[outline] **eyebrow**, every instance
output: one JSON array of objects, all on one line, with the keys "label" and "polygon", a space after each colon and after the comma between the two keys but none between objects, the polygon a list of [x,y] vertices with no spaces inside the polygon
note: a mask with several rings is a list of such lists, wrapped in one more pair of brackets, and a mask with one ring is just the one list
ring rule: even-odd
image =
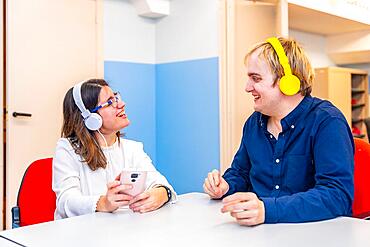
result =
[{"label": "eyebrow", "polygon": [[110,100],[111,100],[116,96],[114,95],[112,96],[111,96],[107,99],[105,101],[104,100],[102,104],[104,104]]},{"label": "eyebrow", "polygon": [[260,74],[256,73],[248,73],[248,76],[262,76]]}]

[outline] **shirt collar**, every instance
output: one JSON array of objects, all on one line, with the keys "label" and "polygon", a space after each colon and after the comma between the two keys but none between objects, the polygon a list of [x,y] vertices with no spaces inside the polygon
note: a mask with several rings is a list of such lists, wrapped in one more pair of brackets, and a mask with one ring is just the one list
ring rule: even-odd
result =
[{"label": "shirt collar", "polygon": [[312,103],[312,98],[309,94],[309,96],[305,96],[302,101],[301,101],[297,107],[281,120],[282,128],[283,131],[285,131],[290,128],[295,128],[297,124],[299,119],[303,116],[304,116],[307,111],[310,107]]},{"label": "shirt collar", "polygon": [[[298,121],[307,111],[310,107],[313,101],[313,97],[309,95],[304,97],[297,107],[281,120],[282,127],[282,131],[285,131],[290,128],[295,128]],[[259,126],[265,129],[267,128],[267,123],[269,116],[260,113],[259,120]]]}]

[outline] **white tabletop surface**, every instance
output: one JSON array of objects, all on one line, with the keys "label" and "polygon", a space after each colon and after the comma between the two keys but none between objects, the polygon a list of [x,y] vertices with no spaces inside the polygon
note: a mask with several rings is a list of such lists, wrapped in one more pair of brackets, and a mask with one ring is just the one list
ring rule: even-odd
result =
[{"label": "white tabletop surface", "polygon": [[3,247],[19,247],[21,246],[17,244],[12,242],[7,239],[0,236],[0,246]]},{"label": "white tabletop surface", "polygon": [[326,221],[297,224],[264,224],[254,227],[239,226],[229,214],[220,213],[221,202],[210,200],[207,195],[200,193],[190,193],[179,196],[179,201],[175,204],[166,206],[156,211],[144,214],[134,213],[127,209],[119,210],[114,213],[98,213],[87,215],[9,230],[0,232],[1,235],[27,246],[61,246],[65,247],[80,246],[132,246],[136,247],[145,246],[157,246],[162,247],[171,246],[185,246],[189,247],[200,246],[214,247],[221,246],[243,247],[252,246],[266,246],[299,247],[328,246],[342,247],[370,246],[370,221],[356,219],[344,217]]}]

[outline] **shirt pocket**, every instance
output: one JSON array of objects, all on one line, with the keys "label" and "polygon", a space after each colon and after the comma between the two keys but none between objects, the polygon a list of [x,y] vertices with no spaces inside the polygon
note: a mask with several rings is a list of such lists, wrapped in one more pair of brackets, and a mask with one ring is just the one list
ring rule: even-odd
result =
[{"label": "shirt pocket", "polygon": [[286,191],[291,194],[306,191],[314,186],[314,167],[312,157],[309,155],[287,155],[286,160],[284,172]]}]

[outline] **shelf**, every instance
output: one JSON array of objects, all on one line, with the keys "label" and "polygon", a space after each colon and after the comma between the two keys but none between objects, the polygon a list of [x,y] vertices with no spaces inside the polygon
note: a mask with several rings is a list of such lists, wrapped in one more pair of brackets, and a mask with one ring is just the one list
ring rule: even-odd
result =
[{"label": "shelf", "polygon": [[365,90],[356,88],[353,88],[351,89],[352,95],[365,93]]},{"label": "shelf", "polygon": [[356,124],[364,121],[364,119],[352,119],[352,124]]},{"label": "shelf", "polygon": [[352,105],[352,110],[363,107],[365,106],[364,102],[363,104],[358,104]]},{"label": "shelf", "polygon": [[353,134],[353,137],[358,138],[363,138],[366,136],[364,134],[356,135],[358,134]]}]

